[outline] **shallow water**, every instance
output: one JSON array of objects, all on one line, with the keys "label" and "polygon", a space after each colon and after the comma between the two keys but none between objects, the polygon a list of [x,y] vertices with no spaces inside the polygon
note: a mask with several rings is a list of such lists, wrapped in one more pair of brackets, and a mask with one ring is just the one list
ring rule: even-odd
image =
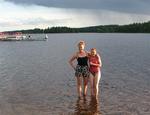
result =
[{"label": "shallow water", "polygon": [[[150,113],[150,60],[150,34],[104,34],[88,33],[86,34],[48,34],[48,41],[26,41],[0,42],[0,115],[149,115]],[[90,91],[88,91],[88,95],[86,98],[78,99],[76,91],[76,83],[74,75],[74,72],[68,64],[68,60],[75,50],[77,50],[76,45],[80,39],[85,40],[87,44],[85,49],[89,50],[91,47],[95,47],[101,55],[103,64],[102,71],[102,77],[100,83],[100,91],[98,100],[92,99],[90,97]]]}]

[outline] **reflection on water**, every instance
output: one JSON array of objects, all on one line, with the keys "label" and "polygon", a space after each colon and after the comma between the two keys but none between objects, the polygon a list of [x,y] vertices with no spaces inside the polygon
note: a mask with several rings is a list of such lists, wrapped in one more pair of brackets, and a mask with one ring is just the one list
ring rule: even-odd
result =
[{"label": "reflection on water", "polygon": [[85,98],[81,99],[82,98],[78,98],[76,102],[75,110],[75,114],[73,115],[101,115],[100,110],[99,99],[94,98],[90,98],[89,100]]}]

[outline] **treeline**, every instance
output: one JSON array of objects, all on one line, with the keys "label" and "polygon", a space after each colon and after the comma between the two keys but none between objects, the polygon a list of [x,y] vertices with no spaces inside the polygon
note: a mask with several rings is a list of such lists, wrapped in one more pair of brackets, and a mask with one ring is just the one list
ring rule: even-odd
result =
[{"label": "treeline", "polygon": [[[139,23],[135,23],[127,25],[106,25],[94,26],[90,27],[78,28],[60,27],[53,27],[49,28],[49,27],[45,29],[41,29],[37,28],[28,30],[19,30],[19,31],[17,30],[17,32],[21,32],[25,34],[28,33],[87,33],[85,32],[90,33],[150,33],[150,20],[149,22]],[[12,31],[15,32],[16,32],[16,31]]]}]

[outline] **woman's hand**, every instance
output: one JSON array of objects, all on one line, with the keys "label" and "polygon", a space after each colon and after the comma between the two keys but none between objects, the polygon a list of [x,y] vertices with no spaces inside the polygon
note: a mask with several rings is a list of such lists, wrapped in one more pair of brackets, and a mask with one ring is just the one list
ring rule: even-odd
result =
[{"label": "woman's hand", "polygon": [[100,67],[100,64],[95,63],[91,62],[90,61],[90,65]]},{"label": "woman's hand", "polygon": [[97,66],[98,64],[91,62],[90,61],[90,65]]},{"label": "woman's hand", "polygon": [[90,62],[90,65],[96,65],[92,62]]}]

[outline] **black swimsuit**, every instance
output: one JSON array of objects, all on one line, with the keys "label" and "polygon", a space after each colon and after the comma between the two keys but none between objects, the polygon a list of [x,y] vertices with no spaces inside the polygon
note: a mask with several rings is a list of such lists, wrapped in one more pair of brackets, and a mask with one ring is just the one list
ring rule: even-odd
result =
[{"label": "black swimsuit", "polygon": [[75,76],[78,77],[83,76],[84,77],[88,77],[89,76],[89,72],[88,61],[88,57],[86,56],[84,57],[78,57],[77,60],[78,63],[76,67]]},{"label": "black swimsuit", "polygon": [[87,64],[88,60],[88,57],[86,56],[84,57],[78,57],[77,59],[78,65],[83,66],[88,66],[88,62]]}]

